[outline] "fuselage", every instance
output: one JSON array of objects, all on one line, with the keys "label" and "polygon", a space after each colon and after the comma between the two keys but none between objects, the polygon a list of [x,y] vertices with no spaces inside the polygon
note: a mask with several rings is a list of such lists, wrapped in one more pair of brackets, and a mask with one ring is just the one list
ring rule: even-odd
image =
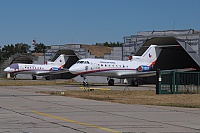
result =
[{"label": "fuselage", "polygon": [[54,66],[54,67],[51,65],[46,65],[32,64],[28,64],[14,63],[16,64],[12,64],[8,67],[3,70],[6,72],[17,74],[38,74],[47,73],[53,71],[53,69],[58,69],[58,66]]},{"label": "fuselage", "polygon": [[47,62],[47,64],[28,64],[16,63],[12,64],[3,70],[8,73],[13,73],[15,75],[20,74],[24,74],[41,75],[48,74],[54,72],[52,71],[56,71],[56,72],[60,70],[64,67],[65,63],[65,61],[64,54],[62,54],[53,62]]},{"label": "fuselage", "polygon": [[152,45],[140,56],[132,56],[132,59],[127,61],[114,60],[100,59],[92,59],[88,58],[79,60],[76,64],[72,65],[69,69],[70,72],[77,75],[90,76],[104,76],[114,78],[131,78],[135,76],[136,75],[142,75],[146,73],[152,69],[154,65],[161,50],[160,49],[156,49],[156,45]]},{"label": "fuselage", "polygon": [[69,69],[70,72],[77,75],[94,76],[103,76],[116,78],[120,78],[121,75],[131,74],[135,74],[138,70],[137,69],[141,64],[135,61],[125,61],[113,60],[99,59],[95,59],[85,58],[87,59],[82,59],[77,62],[76,64],[72,65]]}]

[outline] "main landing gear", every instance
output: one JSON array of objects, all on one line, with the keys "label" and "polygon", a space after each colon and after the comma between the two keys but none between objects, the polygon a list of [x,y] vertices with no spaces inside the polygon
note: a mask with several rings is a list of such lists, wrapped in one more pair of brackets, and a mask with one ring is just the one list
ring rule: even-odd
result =
[{"label": "main landing gear", "polygon": [[138,80],[136,79],[131,81],[131,85],[134,86],[138,87]]},{"label": "main landing gear", "polygon": [[50,76],[48,75],[46,76],[45,77],[46,80],[50,80]]},{"label": "main landing gear", "polygon": [[32,75],[32,80],[36,80],[38,78],[34,75]]},{"label": "main landing gear", "polygon": [[[32,75],[32,80],[37,80],[37,76],[36,75]],[[50,80],[50,76],[48,75],[47,75],[43,77],[47,80]]]},{"label": "main landing gear", "polygon": [[13,79],[16,80],[16,75],[15,73]]},{"label": "main landing gear", "polygon": [[108,84],[110,86],[114,86],[114,79],[110,78],[107,78]]}]

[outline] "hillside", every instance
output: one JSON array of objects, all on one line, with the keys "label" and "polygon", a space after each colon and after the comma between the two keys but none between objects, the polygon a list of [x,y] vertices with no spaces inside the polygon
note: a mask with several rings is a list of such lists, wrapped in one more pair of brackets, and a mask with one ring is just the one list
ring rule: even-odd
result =
[{"label": "hillside", "polygon": [[81,45],[81,48],[85,48],[88,49],[91,54],[96,56],[98,58],[103,58],[104,56],[104,54],[111,54],[111,52],[113,48],[104,46],[100,46],[90,45]]}]

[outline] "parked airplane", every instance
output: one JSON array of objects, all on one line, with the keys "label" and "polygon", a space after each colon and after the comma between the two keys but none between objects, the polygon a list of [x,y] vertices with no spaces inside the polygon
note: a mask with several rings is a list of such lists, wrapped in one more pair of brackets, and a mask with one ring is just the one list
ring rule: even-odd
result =
[{"label": "parked airplane", "polygon": [[8,67],[4,69],[5,72],[14,74],[14,79],[16,79],[16,75],[19,74],[31,74],[33,80],[35,80],[38,78],[35,76],[44,76],[46,80],[49,80],[50,78],[49,74],[54,74],[63,73],[69,70],[67,70],[63,68],[66,62],[63,54],[62,54],[53,62],[47,62],[47,64],[28,64],[16,63],[12,64]]},{"label": "parked airplane", "polygon": [[130,56],[133,58],[127,61],[114,60],[98,59],[92,59],[88,58],[79,60],[73,65],[69,68],[69,72],[76,75],[80,75],[84,78],[83,84],[85,85],[88,83],[84,80],[87,79],[84,77],[89,76],[103,76],[108,77],[108,85],[112,86],[113,84],[114,86],[114,80],[113,78],[127,79],[128,83],[135,86],[138,86],[138,82],[136,78],[139,77],[151,76],[156,74],[156,72],[155,71],[151,71],[161,51],[161,49],[160,48],[156,48],[157,45],[151,45],[143,54],[142,56]]}]

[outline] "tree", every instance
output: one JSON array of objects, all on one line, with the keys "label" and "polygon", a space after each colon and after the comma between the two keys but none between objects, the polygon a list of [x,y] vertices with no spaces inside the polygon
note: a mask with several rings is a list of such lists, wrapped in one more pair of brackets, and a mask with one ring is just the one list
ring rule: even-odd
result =
[{"label": "tree", "polygon": [[46,46],[42,43],[38,43],[40,44],[36,44],[36,46],[35,46],[33,51],[32,52],[40,53],[44,53],[45,51],[46,48],[47,50],[47,46]]},{"label": "tree", "polygon": [[112,42],[109,43],[107,42],[103,43],[96,43],[97,46],[101,46],[114,47],[120,47],[124,44],[123,43],[117,42],[118,43]]},{"label": "tree", "polygon": [[31,46],[27,45],[29,44],[18,43],[16,44],[15,45],[15,53],[27,53],[31,51],[29,50]]},{"label": "tree", "polygon": [[28,53],[30,50],[29,51],[30,47],[28,44],[20,43],[18,43],[14,45],[13,44],[9,45],[11,44],[5,45],[4,46],[0,51],[1,52],[0,57],[0,62],[2,62],[7,59],[12,55],[16,54],[17,53]]}]

